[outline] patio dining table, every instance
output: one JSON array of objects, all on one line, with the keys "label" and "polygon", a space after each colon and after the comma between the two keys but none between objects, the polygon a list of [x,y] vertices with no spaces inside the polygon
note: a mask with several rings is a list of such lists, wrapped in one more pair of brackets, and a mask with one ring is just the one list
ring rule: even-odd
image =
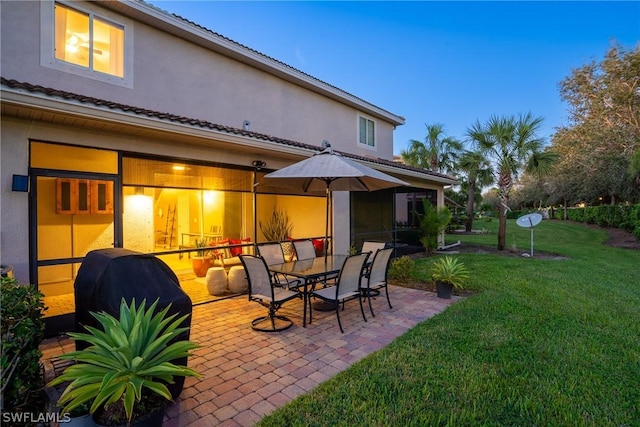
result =
[{"label": "patio dining table", "polygon": [[[303,327],[306,327],[306,317],[310,291],[317,282],[329,276],[339,273],[348,255],[330,255],[325,258],[324,256],[311,259],[292,261],[279,264],[273,264],[268,266],[270,272],[282,274],[298,278],[303,280],[303,284],[301,285],[303,297]],[[310,314],[310,324],[311,322],[311,312]]]}]

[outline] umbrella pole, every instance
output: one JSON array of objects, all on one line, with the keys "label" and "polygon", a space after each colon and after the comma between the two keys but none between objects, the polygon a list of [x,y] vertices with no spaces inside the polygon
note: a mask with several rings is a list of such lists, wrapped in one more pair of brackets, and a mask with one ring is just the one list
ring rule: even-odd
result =
[{"label": "umbrella pole", "polygon": [[325,234],[324,249],[324,253],[325,263],[327,262],[328,248],[329,223],[329,214],[330,196],[329,183],[327,183],[326,190],[326,205],[325,228]]},{"label": "umbrella pole", "polygon": [[257,245],[257,234],[258,236],[257,229],[258,225],[257,214],[257,188],[256,190],[257,184],[257,168],[254,168],[253,175],[252,195],[253,199],[253,241],[254,245]]}]

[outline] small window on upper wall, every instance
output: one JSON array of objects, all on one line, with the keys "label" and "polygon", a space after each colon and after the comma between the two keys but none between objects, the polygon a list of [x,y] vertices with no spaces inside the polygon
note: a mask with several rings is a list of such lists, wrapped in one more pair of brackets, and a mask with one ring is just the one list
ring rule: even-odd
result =
[{"label": "small window on upper wall", "polygon": [[375,147],[375,122],[367,118],[360,116],[359,119],[359,143],[365,145],[369,147]]},{"label": "small window on upper wall", "polygon": [[98,72],[122,78],[124,77],[124,40],[125,34],[124,27],[89,13],[84,12],[59,3],[55,3],[54,42],[55,59],[69,63]]}]

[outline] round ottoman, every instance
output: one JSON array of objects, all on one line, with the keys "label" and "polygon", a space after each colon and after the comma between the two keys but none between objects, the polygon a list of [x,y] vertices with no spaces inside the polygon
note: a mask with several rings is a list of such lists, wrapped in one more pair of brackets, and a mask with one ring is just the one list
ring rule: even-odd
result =
[{"label": "round ottoman", "polygon": [[207,289],[210,295],[218,296],[222,295],[226,292],[227,286],[227,275],[223,267],[212,267],[207,270],[205,281],[206,280]]},{"label": "round ottoman", "polygon": [[232,266],[229,271],[228,275],[228,279],[229,289],[232,293],[242,294],[248,292],[248,285],[246,277],[246,273],[243,266]]}]

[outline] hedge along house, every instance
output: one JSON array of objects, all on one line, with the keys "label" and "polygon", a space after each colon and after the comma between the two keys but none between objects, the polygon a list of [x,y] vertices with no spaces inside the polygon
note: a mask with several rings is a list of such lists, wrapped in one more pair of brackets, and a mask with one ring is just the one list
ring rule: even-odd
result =
[{"label": "hedge along house", "polygon": [[43,1],[37,2],[1,1],[1,229],[0,262],[12,265],[19,281],[36,284],[45,296],[49,332],[67,329],[73,322],[73,281],[85,254],[97,248],[120,247],[157,255],[175,270],[195,303],[212,299],[193,277],[189,260],[197,240],[258,242],[266,240],[259,227],[277,207],[291,217],[293,239],[324,235],[324,194],[292,193],[261,181],[263,175],[321,151],[322,140],[329,140],[335,151],[410,183],[412,187],[369,193],[336,192],[332,215],[332,250],[342,254],[365,239],[394,240],[396,225],[408,220],[414,193],[443,205],[443,187],[455,183],[452,177],[393,163],[393,129],[405,122],[403,118],[203,27],[141,1]]}]

